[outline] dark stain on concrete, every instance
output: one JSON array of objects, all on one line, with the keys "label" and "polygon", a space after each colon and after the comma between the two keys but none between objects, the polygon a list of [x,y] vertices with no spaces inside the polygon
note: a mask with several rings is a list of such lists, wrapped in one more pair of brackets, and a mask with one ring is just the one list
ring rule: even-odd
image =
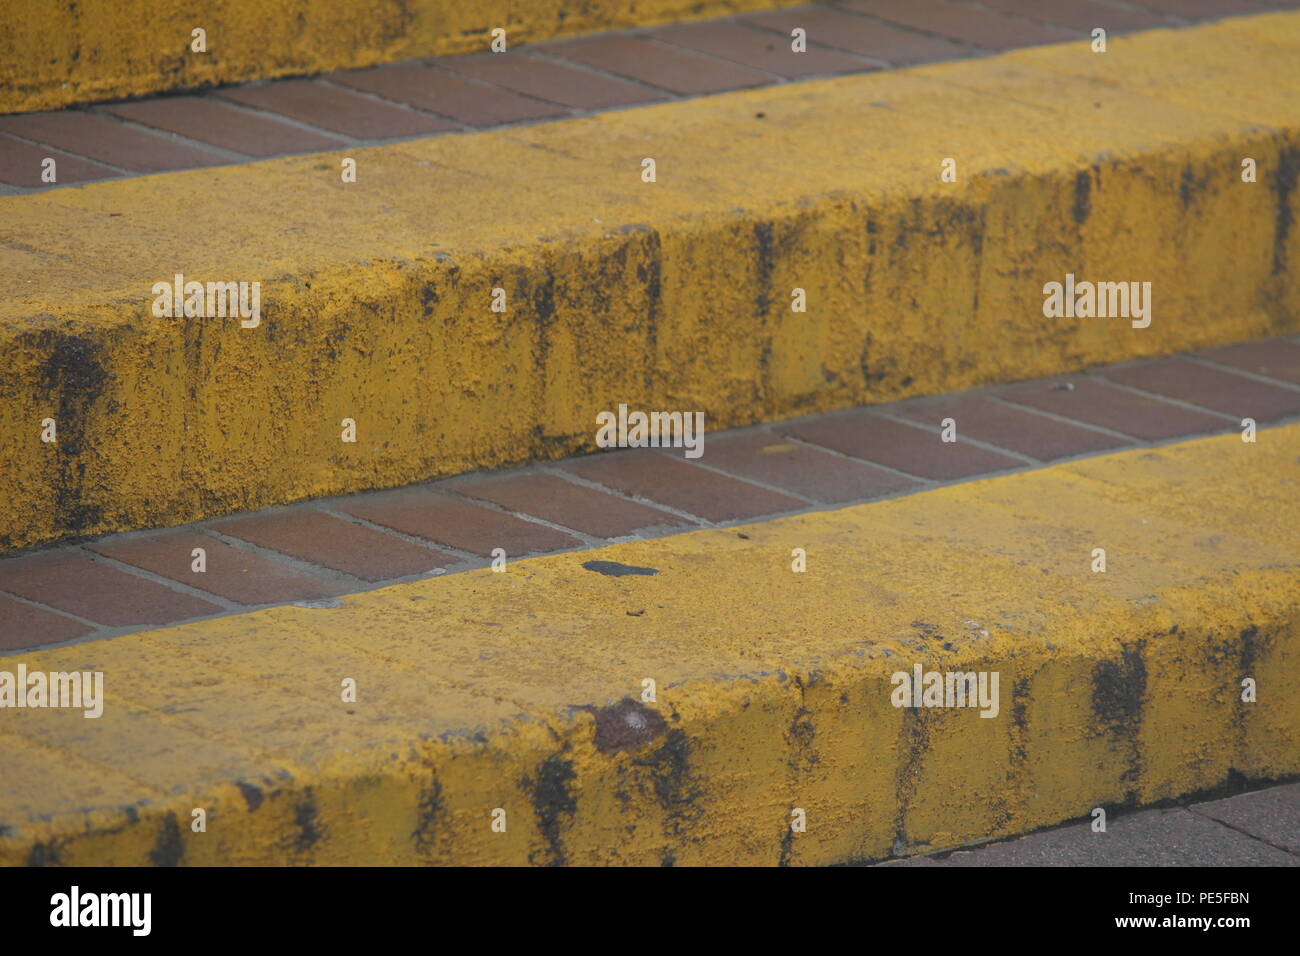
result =
[{"label": "dark stain on concrete", "polygon": [[681,836],[689,830],[690,825],[700,817],[702,811],[697,802],[704,789],[691,770],[689,738],[683,730],[675,728],[667,733],[663,744],[648,757],[635,762],[636,766],[647,767],[651,772],[652,787],[657,802],[665,812],[664,830],[673,836]]},{"label": "dark stain on concrete", "polygon": [[628,565],[617,562],[607,561],[589,561],[583,563],[582,568],[604,575],[617,577],[633,575],[640,575],[653,576],[659,573],[658,569]]},{"label": "dark stain on concrete", "polygon": [[1083,170],[1076,174],[1074,184],[1074,198],[1072,210],[1073,217],[1077,225],[1082,226],[1089,216],[1091,209],[1091,191],[1092,183],[1090,170]]},{"label": "dark stain on concrete", "polygon": [[325,836],[318,820],[318,809],[315,802],[313,793],[308,789],[303,800],[294,807],[295,819],[295,824],[299,830],[294,845],[297,852],[305,852],[310,850]]},{"label": "dark stain on concrete", "polygon": [[775,264],[774,227],[772,223],[755,223],[753,229],[756,270],[756,307],[759,317],[766,314],[771,302],[771,279]]},{"label": "dark stain on concrete", "polygon": [[1286,146],[1279,151],[1277,172],[1274,178],[1276,202],[1275,231],[1273,250],[1273,274],[1283,274],[1286,270],[1286,249],[1291,229],[1294,223],[1294,216],[1290,207],[1292,197],[1295,193],[1298,178],[1300,178],[1300,147]]},{"label": "dark stain on concrete", "polygon": [[61,848],[57,842],[52,840],[48,842],[38,842],[33,845],[28,855],[27,866],[38,867],[58,865],[62,864]]},{"label": "dark stain on concrete", "polygon": [[667,722],[658,711],[630,698],[625,698],[615,704],[600,708],[586,707],[596,718],[595,746],[600,753],[609,754],[638,747],[664,735],[667,731]]},{"label": "dark stain on concrete", "polygon": [[164,867],[174,867],[179,865],[184,853],[184,848],[180,828],[174,813],[168,813],[159,832],[153,849],[149,855],[151,860],[155,866]]},{"label": "dark stain on concrete", "polygon": [[97,344],[91,338],[73,335],[58,335],[40,370],[41,389],[56,398],[57,476],[54,489],[53,518],[59,530],[67,534],[81,533],[102,522],[102,509],[85,501],[86,465],[82,455],[87,449],[87,427],[111,377],[102,363]]},{"label": "dark stain on concrete", "polygon": [[1094,665],[1092,681],[1092,709],[1098,720],[1112,729],[1131,728],[1140,720],[1146,688],[1146,670],[1140,646],[1124,646],[1119,661],[1103,660]]},{"label": "dark stain on concrete", "polygon": [[[524,789],[531,794],[531,801],[538,827],[547,843],[544,863],[549,866],[562,866],[567,863],[561,833],[571,820],[577,808],[577,799],[571,788],[572,781],[577,777],[571,762],[559,755],[552,755],[539,766],[536,781],[526,777],[522,782]],[[530,862],[538,863],[537,854],[529,853]]]},{"label": "dark stain on concrete", "polygon": [[256,811],[262,803],[264,798],[262,791],[258,786],[241,781],[238,781],[237,785],[246,802],[249,811]]},{"label": "dark stain on concrete", "polygon": [[422,788],[419,794],[417,809],[417,825],[412,834],[412,839],[417,849],[424,854],[434,850],[439,822],[445,810],[445,804],[442,798],[442,788],[438,779],[433,779],[428,787]]}]

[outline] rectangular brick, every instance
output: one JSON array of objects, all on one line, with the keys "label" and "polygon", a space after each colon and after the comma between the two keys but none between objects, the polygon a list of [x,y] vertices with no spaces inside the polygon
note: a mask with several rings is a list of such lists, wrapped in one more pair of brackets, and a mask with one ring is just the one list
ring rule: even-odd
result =
[{"label": "rectangular brick", "polygon": [[[87,549],[193,587],[248,605],[274,604],[321,597],[341,592],[289,566],[262,556],[235,548],[211,536],[189,531],[171,531],[145,537],[111,537],[85,545]],[[194,572],[192,551],[201,547],[206,553],[204,572]]]},{"label": "rectangular brick", "polygon": [[[0,135],[0,182],[22,187],[39,187],[116,177],[121,175],[114,170],[102,165],[19,140],[7,135]],[[47,157],[55,160],[55,184],[42,182],[43,162]]]},{"label": "rectangular brick", "polygon": [[711,466],[827,504],[838,504],[886,495],[918,486],[917,482],[871,465],[842,458],[821,450],[787,441],[769,431],[760,431],[709,439],[703,459]]},{"label": "rectangular brick", "polygon": [[91,632],[93,628],[81,622],[19,601],[4,595],[0,595],[0,651],[17,650],[74,639]]},{"label": "rectangular brick", "polygon": [[706,22],[671,26],[658,29],[649,34],[659,40],[789,78],[859,72],[877,68],[861,60],[812,45],[802,52],[792,51],[790,38],[775,37],[771,32],[752,28],[736,22]]},{"label": "rectangular brick", "polygon": [[229,162],[222,157],[191,145],[177,142],[163,135],[137,129],[103,116],[76,110],[0,117],[0,132],[6,132],[65,150],[71,153],[136,172],[150,173],[217,165]]},{"label": "rectangular brick", "polygon": [[407,65],[328,74],[329,80],[448,117],[474,127],[484,127],[526,120],[565,115],[567,111],[557,106],[525,97],[511,91],[461,78],[450,73],[423,66]]},{"label": "rectangular brick", "polygon": [[1023,46],[1055,43],[1079,39],[1075,33],[945,0],[858,0],[840,4],[845,9],[865,14],[890,22],[957,40],[984,49],[999,51]]},{"label": "rectangular brick", "polygon": [[212,98],[192,96],[177,96],[104,106],[103,111],[141,124],[255,157],[298,153],[333,148],[343,145],[341,140],[242,110]]},{"label": "rectangular brick", "polygon": [[1068,457],[1118,448],[1132,443],[1085,427],[1062,422],[983,398],[968,397],[919,406],[909,405],[896,407],[895,413],[939,430],[945,417],[953,420],[958,438],[966,436],[1046,462]]},{"label": "rectangular brick", "polygon": [[1054,26],[1082,31],[1090,38],[1092,29],[1101,27],[1109,34],[1168,25],[1167,18],[1136,9],[1117,6],[1095,0],[981,0],[982,5],[998,12],[1021,16]]},{"label": "rectangular brick", "polygon": [[581,540],[549,527],[512,516],[425,488],[409,488],[356,497],[339,506],[339,510],[401,532],[486,557],[496,548],[504,549],[508,557],[561,550],[581,546]]},{"label": "rectangular brick", "polygon": [[792,30],[798,28],[805,29],[809,43],[830,47],[900,66],[954,59],[969,56],[969,50],[949,40],[895,27],[821,6],[809,6],[788,10],[779,10],[742,17],[743,21],[780,32],[788,39]]},{"label": "rectangular brick", "polygon": [[371,582],[375,582],[426,572],[456,563],[457,557],[312,509],[293,509],[286,511],[261,514],[213,523],[209,527],[221,533]]},{"label": "rectangular brick", "polygon": [[717,522],[759,517],[776,513],[803,509],[807,505],[800,500],[696,466],[684,460],[654,451],[639,449],[635,450],[594,455],[564,463],[561,467],[573,474],[622,492],[667,505],[709,521]]},{"label": "rectangular brick", "polygon": [[164,625],[217,613],[224,609],[215,604],[120,570],[75,549],[59,549],[54,551],[0,561],[0,590],[70,613],[105,626]]},{"label": "rectangular brick", "polygon": [[328,84],[306,80],[281,80],[264,85],[238,87],[217,91],[215,95],[242,104],[275,113],[359,139],[384,139],[434,134],[459,129],[458,125],[443,119],[407,109]]},{"label": "rectangular brick", "polygon": [[1169,358],[1122,368],[1104,370],[1096,373],[1109,380],[1239,417],[1248,417],[1264,422],[1300,414],[1300,392],[1255,381],[1240,375],[1196,363],[1184,358]]},{"label": "rectangular brick", "polygon": [[1168,403],[1156,397],[1137,394],[1106,384],[1103,380],[1082,376],[1075,376],[1056,380],[1026,383],[1009,387],[996,393],[1002,399],[1090,424],[1111,429],[1143,440],[1156,441],[1223,430],[1232,423],[1213,414]]},{"label": "rectangular brick", "polygon": [[1300,384],[1300,344],[1282,340],[1269,340],[1238,344],[1200,353],[1206,359],[1246,371],[1293,383]]},{"label": "rectangular brick", "polygon": [[611,34],[547,45],[545,49],[548,54],[580,63],[683,95],[697,95],[767,85],[775,82],[775,77],[735,64],[728,63],[638,37]]},{"label": "rectangular brick", "polygon": [[621,498],[548,474],[529,474],[497,478],[474,478],[448,482],[458,493],[494,503],[511,510],[535,516],[597,537],[610,538],[626,536],[647,528],[689,526],[689,522],[670,513]]},{"label": "rectangular brick", "polygon": [[667,100],[666,95],[626,81],[515,52],[502,54],[480,53],[444,58],[438,62],[442,68],[460,75],[576,109],[601,109]]},{"label": "rectangular brick", "polygon": [[1267,12],[1269,8],[1261,4],[1254,3],[1249,0],[1128,0],[1129,4],[1162,14],[1172,14],[1187,20],[1199,20],[1224,16],[1244,15]]},{"label": "rectangular brick", "polygon": [[848,455],[931,480],[954,480],[1024,466],[1022,461],[963,442],[959,433],[956,443],[943,443],[938,428],[928,429],[902,424],[862,410],[857,410],[775,427],[778,432]]}]

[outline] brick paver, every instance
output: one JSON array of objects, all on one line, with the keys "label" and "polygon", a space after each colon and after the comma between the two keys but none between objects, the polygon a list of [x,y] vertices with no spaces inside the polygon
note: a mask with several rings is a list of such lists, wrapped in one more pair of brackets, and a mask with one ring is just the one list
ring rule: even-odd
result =
[{"label": "brick paver", "polygon": [[531,515],[595,536],[605,538],[622,537],[650,527],[687,527],[690,522],[668,512],[619,497],[551,475],[531,474],[492,478],[476,478],[449,482],[459,493],[497,504],[519,513]]},{"label": "brick paver", "polygon": [[47,157],[55,160],[55,183],[68,184],[117,176],[115,170],[97,163],[75,157],[5,135],[0,135],[0,182],[26,187],[42,187],[43,162]]},{"label": "brick paver", "polygon": [[1254,381],[1245,377],[1200,364],[1181,357],[1176,357],[1143,364],[1107,370],[1101,374],[1110,380],[1231,415],[1252,418],[1259,422],[1267,422],[1300,413],[1300,391]]},{"label": "brick paver", "polygon": [[1061,28],[1083,31],[1090,37],[1092,29],[1101,27],[1109,34],[1126,32],[1130,30],[1167,26],[1169,21],[1163,16],[1098,0],[981,0],[981,5],[997,12],[1016,15]]},{"label": "brick paver", "polygon": [[566,462],[562,467],[571,473],[622,492],[663,503],[709,521],[728,521],[757,517],[804,508],[805,502],[744,481],[721,475],[661,452],[650,450],[631,450],[590,456]]},{"label": "brick paver", "polygon": [[219,165],[229,161],[217,154],[118,122],[102,116],[78,110],[60,112],[27,114],[0,117],[0,131],[51,145],[77,155],[137,172],[146,173]]},{"label": "brick paver", "polygon": [[343,145],[341,140],[260,115],[252,114],[212,98],[192,96],[177,96],[104,106],[106,112],[162,131],[180,134],[195,140],[256,157],[330,149]]},{"label": "brick paver", "polygon": [[374,582],[426,572],[455,563],[455,556],[420,546],[337,517],[313,510],[287,510],[216,522],[211,526],[221,533],[319,565],[349,574],[362,580]]},{"label": "brick paver", "polygon": [[791,31],[797,28],[805,29],[809,43],[872,58],[894,66],[906,66],[970,56],[972,50],[947,39],[886,24],[827,7],[808,6],[789,10],[778,10],[741,17],[743,21],[780,32],[789,39]]},{"label": "brick paver", "polygon": [[902,424],[869,412],[856,411],[846,414],[778,427],[778,431],[796,438],[826,447],[847,455],[931,480],[953,480],[1020,467],[1022,460],[984,449],[961,440],[960,431],[955,442],[943,442],[939,427],[925,428]]},{"label": "brick paver", "polygon": [[[149,571],[195,588],[247,605],[282,603],[321,597],[342,591],[275,560],[233,547],[214,537],[190,531],[172,531],[155,535],[114,537],[87,545],[88,550]],[[194,549],[204,550],[204,571],[194,571]]]},{"label": "brick paver", "polygon": [[508,557],[560,550],[581,545],[583,541],[563,532],[427,489],[418,487],[397,491],[357,496],[338,506],[339,510],[398,531],[485,557],[491,556],[495,549],[504,549]]},{"label": "brick paver", "polygon": [[0,595],[0,651],[14,650],[70,640],[92,632],[94,628],[79,621],[27,604],[4,595]]},{"label": "brick paver", "polygon": [[1245,371],[1300,385],[1300,344],[1283,341],[1268,341],[1264,342],[1249,342],[1199,353],[1205,359]]},{"label": "brick paver", "polygon": [[1142,395],[1111,386],[1096,378],[1073,376],[1045,382],[1035,382],[1014,386],[995,392],[1002,399],[1113,430],[1145,440],[1156,441],[1215,431],[1225,427],[1225,420],[1210,413],[1171,404],[1149,395]]},{"label": "brick paver", "polygon": [[147,579],[135,576],[92,558],[79,550],[71,548],[0,560],[0,590],[111,627],[138,625],[162,625],[192,618],[208,616],[223,610],[220,606]]},{"label": "brick paver", "polygon": [[248,106],[275,113],[359,139],[386,139],[434,134],[460,128],[457,123],[408,109],[326,83],[307,80],[284,80],[263,85],[235,87],[218,91],[217,96]]},{"label": "brick paver", "polygon": [[480,53],[444,59],[441,63],[446,70],[476,80],[575,109],[592,110],[656,102],[668,98],[664,93],[621,79],[519,53]]},{"label": "brick paver", "polygon": [[986,398],[964,398],[912,407],[900,412],[905,417],[927,425],[938,431],[944,419],[952,418],[958,438],[964,435],[1026,455],[1040,461],[1050,461],[1077,455],[1115,449],[1132,444],[1122,439],[1077,425],[1062,422],[1027,411],[1001,404]]},{"label": "brick paver", "polygon": [[770,74],[663,44],[644,38],[619,35],[604,35],[569,41],[549,47],[547,53],[682,95],[699,95],[766,85],[774,79]]},{"label": "brick paver", "polygon": [[840,4],[844,9],[867,15],[900,25],[954,39],[988,50],[999,51],[1030,45],[1055,43],[1079,39],[1077,33],[946,0],[853,0]]},{"label": "brick paver", "polygon": [[657,30],[652,34],[656,39],[788,78],[857,72],[874,68],[861,60],[833,51],[810,47],[800,53],[794,51],[789,37],[784,38],[734,22],[681,25]]},{"label": "brick paver", "polygon": [[500,88],[467,80],[451,73],[423,66],[398,66],[394,67],[333,73],[328,75],[329,80],[454,119],[474,127],[487,127],[513,122],[566,115],[565,109]]}]

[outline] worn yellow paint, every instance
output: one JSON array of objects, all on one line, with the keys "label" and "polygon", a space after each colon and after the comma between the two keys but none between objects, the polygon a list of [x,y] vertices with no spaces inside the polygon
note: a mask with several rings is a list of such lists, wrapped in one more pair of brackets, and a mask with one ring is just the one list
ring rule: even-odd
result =
[{"label": "worn yellow paint", "polygon": [[[1288,70],[1299,13],[1251,20],[1268,40],[1223,24],[1116,39],[1104,56],[1076,43],[912,70],[790,85],[521,128],[356,150],[358,182],[340,183],[338,154],[309,156],[0,199],[0,499],[0,549],[21,548],[75,534],[184,523],[213,515],[594,449],[595,414],[624,402],[634,408],[703,410],[710,429],[1035,376],[1300,329],[1300,189],[1291,188],[1300,167],[1300,84]],[[192,279],[262,281],[261,327],[243,330],[235,320],[153,318],[151,286],[179,272]],[[1118,319],[1044,319],[1042,286],[1070,272],[1083,279],[1152,282],[1153,312],[1149,329]],[[1189,62],[1212,78],[1204,106],[1186,100]],[[1240,182],[1241,157],[1258,160],[1259,182]],[[58,421],[58,445],[38,441],[45,417]],[[641,182],[641,158],[657,159],[658,182]],[[958,182],[940,183],[940,163],[957,158]],[[1111,56],[1144,68],[1097,73]],[[342,419],[357,421],[357,443],[340,442]],[[506,314],[490,311],[495,287],[508,293]],[[806,290],[808,312],[791,311],[792,289]]]},{"label": "worn yellow paint", "polygon": [[[49,0],[8,0],[0,9],[0,113],[23,113],[84,103],[261,79],[361,67],[414,58],[489,50],[494,28],[506,29],[507,47],[604,30],[700,19],[790,4],[781,0],[408,0],[232,0],[198,6],[178,0],[116,0],[112,3],[54,3]],[[194,29],[206,31],[206,53],[192,50]]]},{"label": "worn yellow paint", "polygon": [[[103,671],[107,704],[99,720],[64,710],[0,710],[0,861],[82,864],[455,863],[816,864],[936,850],[1217,787],[1236,773],[1259,779],[1300,773],[1300,424],[1262,430],[1253,445],[1234,435],[1106,456],[836,511],[719,529],[537,559],[350,596],[336,609],[284,607],[0,659],[0,670]],[[890,705],[891,675],[920,663],[926,670],[999,672],[999,715],[984,719],[971,709],[900,710]],[[639,698],[645,677],[656,680],[657,700],[639,712],[647,730],[621,749],[597,748],[595,732],[617,701]],[[593,558],[658,569],[655,576],[608,577],[582,569]],[[1093,547],[1107,549],[1108,571],[1091,572]],[[1239,700],[1244,677],[1258,682],[1257,703]],[[193,808],[207,810],[207,832],[189,830]],[[807,832],[789,831],[792,809],[806,810]],[[357,680],[357,702],[341,702],[341,680]],[[790,570],[794,547],[808,552],[807,572]],[[506,810],[506,833],[491,830],[494,809]]]}]

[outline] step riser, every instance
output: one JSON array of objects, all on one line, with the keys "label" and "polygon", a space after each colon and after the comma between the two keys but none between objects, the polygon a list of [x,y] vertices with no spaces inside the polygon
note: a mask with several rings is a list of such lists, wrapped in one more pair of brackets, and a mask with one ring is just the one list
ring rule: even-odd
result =
[{"label": "step riser", "polygon": [[[1242,154],[1273,170],[1300,162],[1300,133],[1289,131],[1097,164],[1073,174],[988,176],[949,197],[931,185],[888,197],[837,195],[770,218],[744,214],[699,224],[652,227],[434,263],[384,263],[261,282],[261,326],[247,330],[232,318],[140,321],[155,299],[147,285],[135,300],[40,331],[4,330],[0,391],[8,407],[0,479],[13,492],[0,507],[0,547],[10,550],[76,535],[181,523],[237,511],[595,449],[596,413],[619,408],[703,411],[708,429],[1012,380],[1285,333],[1300,328],[1300,244],[1284,225],[1300,219],[1300,194],[1239,182]],[[1136,329],[1129,318],[1046,318],[1044,283],[1065,283],[1068,273],[1079,281],[1151,282],[1150,326]],[[58,444],[38,441],[46,416],[58,422]],[[495,287],[507,290],[508,314],[489,310]],[[357,421],[357,443],[340,441],[344,418]],[[805,289],[808,311],[792,312],[792,289]],[[191,272],[196,281],[229,280],[237,276]]]}]

